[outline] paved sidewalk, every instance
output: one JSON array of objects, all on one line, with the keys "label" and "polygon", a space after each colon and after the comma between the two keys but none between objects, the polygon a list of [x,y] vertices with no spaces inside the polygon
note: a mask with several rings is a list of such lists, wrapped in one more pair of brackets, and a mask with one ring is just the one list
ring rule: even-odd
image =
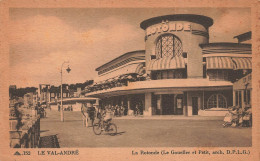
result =
[{"label": "paved sidewalk", "polygon": [[139,115],[141,116],[127,116],[115,117],[112,119],[144,119],[148,120],[146,119],[155,120],[223,120],[224,118],[224,116],[191,116],[175,115],[159,115],[149,116],[145,116]]},{"label": "paved sidewalk", "polygon": [[49,144],[45,143],[45,146],[58,145],[62,148],[67,147],[245,147],[252,146],[252,128],[223,128],[223,119],[217,117],[213,119],[213,118],[197,116],[192,117],[178,116],[158,116],[146,117],[136,116],[117,117],[112,120],[117,126],[117,135],[113,136],[107,135],[105,132],[100,135],[95,135],[93,131],[92,127],[84,127],[83,124],[81,112],[74,112],[64,111],[64,118],[65,122],[60,122],[60,113],[57,111],[47,111],[47,118],[41,119],[41,137],[46,138],[49,140],[54,136],[58,137],[53,140],[58,142],[55,144]]}]

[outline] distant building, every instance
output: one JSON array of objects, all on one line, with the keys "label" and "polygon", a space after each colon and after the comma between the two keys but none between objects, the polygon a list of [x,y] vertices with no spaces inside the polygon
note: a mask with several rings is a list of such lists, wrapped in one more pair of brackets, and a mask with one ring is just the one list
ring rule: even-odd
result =
[{"label": "distant building", "polygon": [[[56,102],[61,99],[61,91],[60,87],[51,86],[49,90],[49,98],[47,99],[51,100],[48,102]],[[71,97],[69,87],[67,84],[63,84],[63,99],[69,98]]]},{"label": "distant building", "polygon": [[252,35],[251,31],[244,33],[233,37],[237,39],[238,39],[238,43],[251,43],[251,35]]},{"label": "distant building", "polygon": [[[77,98],[64,98],[63,101],[63,108],[65,109],[71,107],[73,111],[81,111],[81,109],[83,106],[88,107],[98,103],[98,99],[97,98],[83,97],[79,97]],[[53,102],[50,103],[50,106],[52,110],[58,110],[58,106],[57,102],[58,103],[60,104],[61,102],[60,100],[55,103]]]},{"label": "distant building", "polygon": [[44,103],[50,102],[50,101],[49,97],[50,99],[50,94],[49,90],[50,86],[49,84],[39,84],[39,88],[38,93],[40,103],[46,102]]},{"label": "distant building", "polygon": [[233,105],[238,107],[243,108],[247,106],[250,106],[251,108],[252,102],[252,75],[251,73],[247,75],[235,82],[234,81],[233,92]]},{"label": "distant building", "polygon": [[17,89],[16,85],[11,85],[10,84],[9,89],[13,89],[16,90]]},{"label": "distant building", "polygon": [[10,85],[9,88],[9,98],[10,100],[13,96],[15,90],[16,91],[17,88],[16,85]]},{"label": "distant building", "polygon": [[33,95],[35,95],[31,92],[32,93],[28,93],[24,95],[24,105],[25,107],[29,107],[33,105],[34,98]]}]

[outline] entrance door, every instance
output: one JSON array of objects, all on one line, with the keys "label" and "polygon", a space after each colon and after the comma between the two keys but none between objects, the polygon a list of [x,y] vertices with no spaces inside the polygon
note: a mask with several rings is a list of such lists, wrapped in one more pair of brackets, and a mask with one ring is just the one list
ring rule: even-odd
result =
[{"label": "entrance door", "polygon": [[198,115],[198,97],[192,97],[192,114],[194,115]]},{"label": "entrance door", "polygon": [[162,97],[162,114],[165,115],[169,115],[173,114],[174,110],[174,95],[172,94],[163,94]]},{"label": "entrance door", "polygon": [[176,110],[175,114],[178,115],[183,115],[183,100],[182,96],[180,96],[178,95],[176,99]]}]

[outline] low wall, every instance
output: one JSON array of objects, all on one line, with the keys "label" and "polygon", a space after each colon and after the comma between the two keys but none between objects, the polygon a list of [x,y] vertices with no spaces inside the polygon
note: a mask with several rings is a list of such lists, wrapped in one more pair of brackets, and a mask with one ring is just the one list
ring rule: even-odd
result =
[{"label": "low wall", "polygon": [[207,109],[205,110],[199,110],[198,113],[199,116],[225,116],[226,114],[227,112],[228,114],[228,109]]},{"label": "low wall", "polygon": [[9,124],[10,128],[9,132],[10,136],[10,147],[13,148],[34,148],[39,147],[40,135],[40,118],[38,115],[35,117],[23,119],[21,120],[22,126],[16,126],[18,125],[20,121],[16,120],[9,120]]},{"label": "low wall", "polygon": [[[82,103],[78,103],[74,104],[63,104],[63,108],[67,108],[71,106],[72,106],[74,112],[75,111],[81,111]],[[55,110],[58,111],[58,105],[50,105],[51,110]]]}]

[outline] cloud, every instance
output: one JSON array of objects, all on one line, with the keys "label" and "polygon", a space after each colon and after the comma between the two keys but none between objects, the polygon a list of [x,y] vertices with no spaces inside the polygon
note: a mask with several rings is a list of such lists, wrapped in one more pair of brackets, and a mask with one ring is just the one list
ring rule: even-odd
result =
[{"label": "cloud", "polygon": [[[26,19],[11,21],[11,28],[10,38],[11,48],[10,59],[11,69],[11,78],[10,83],[20,86],[36,86],[40,83],[48,83],[58,85],[60,82],[60,67],[63,62],[68,60],[72,71],[67,75],[64,71],[64,83],[70,83],[83,82],[89,79],[93,79],[96,75],[95,68],[120,55],[126,52],[143,48],[144,44],[143,39],[143,35],[137,32],[135,28],[126,21],[122,20],[117,17],[109,17],[99,21],[95,27],[87,29],[84,31],[78,31],[61,20],[57,17],[51,16],[44,16],[38,15]],[[142,43],[137,43],[140,39]],[[137,44],[139,45],[128,45],[131,44]]]},{"label": "cloud", "polygon": [[88,42],[92,43],[103,42],[110,43],[112,42],[118,44],[116,43],[124,42],[128,40],[135,40],[140,35],[136,31],[134,27],[123,20],[113,17],[109,17],[105,19],[104,19],[97,23],[96,27],[87,31],[84,33],[82,33],[83,38],[83,42],[85,40],[88,44]]},{"label": "cloud", "polygon": [[[250,12],[249,12],[246,10],[223,10],[225,11],[221,12],[220,18],[217,19],[216,18],[212,27],[210,27],[210,31],[211,35],[210,35],[213,40],[214,37],[214,41],[219,41],[224,42],[222,41],[231,42],[235,42],[238,40],[233,39],[233,36],[235,36],[249,31],[251,30],[250,17]],[[229,37],[224,37],[226,36],[224,35],[228,35]],[[231,38],[230,35],[233,35]]]},{"label": "cloud", "polygon": [[[39,61],[35,60],[30,63],[26,63],[22,65],[18,64],[12,67],[10,72],[11,78],[11,84],[19,84],[19,86],[23,86],[24,83],[30,86],[36,86],[40,83],[46,83],[58,85],[60,84],[60,72],[62,63],[69,60],[69,64],[64,64],[63,69],[63,78],[64,83],[68,83],[83,82],[94,77],[95,73],[93,65],[89,60],[91,59],[92,63],[96,61],[89,55],[83,52],[79,51],[69,51],[65,52],[53,52],[48,55],[44,57]],[[65,70],[68,66],[69,65],[72,70],[69,74]]]},{"label": "cloud", "polygon": [[58,18],[54,16],[45,16],[37,15],[32,17],[25,19],[10,21],[10,32],[9,36],[10,44],[14,45],[25,44],[29,44],[32,46],[37,46],[41,48],[45,47],[46,48],[58,48],[62,46],[64,47],[69,46],[76,44],[77,40],[77,32],[74,31],[73,28],[68,25]]}]

